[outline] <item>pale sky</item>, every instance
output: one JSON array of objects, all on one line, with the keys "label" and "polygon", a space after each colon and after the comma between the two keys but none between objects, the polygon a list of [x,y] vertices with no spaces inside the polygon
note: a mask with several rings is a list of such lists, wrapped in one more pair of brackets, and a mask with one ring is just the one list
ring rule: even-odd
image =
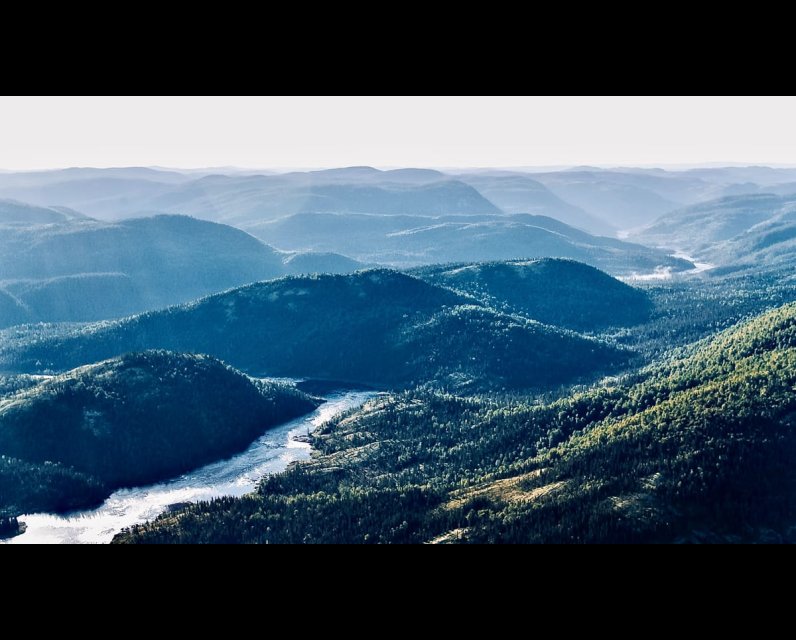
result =
[{"label": "pale sky", "polygon": [[504,167],[568,165],[663,165],[713,163],[796,164],[796,97],[725,98],[475,97],[422,97],[148,98],[134,97],[86,98],[0,97],[0,169],[33,169],[78,166],[129,166],[285,168],[348,166],[352,165],[438,167]]}]

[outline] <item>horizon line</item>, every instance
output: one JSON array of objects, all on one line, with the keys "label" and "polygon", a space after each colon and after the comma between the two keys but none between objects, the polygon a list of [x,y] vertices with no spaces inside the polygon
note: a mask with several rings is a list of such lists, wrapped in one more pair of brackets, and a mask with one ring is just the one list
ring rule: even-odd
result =
[{"label": "horizon line", "polygon": [[597,169],[602,170],[628,170],[632,169],[674,171],[685,171],[703,168],[717,169],[724,168],[751,168],[796,169],[796,164],[734,161],[706,161],[701,162],[665,163],[661,164],[649,163],[607,164],[597,163],[563,164],[491,165],[392,165],[370,164],[335,165],[269,166],[262,167],[235,165],[203,166],[178,166],[133,164],[129,165],[79,165],[53,166],[44,168],[0,168],[0,173],[41,173],[72,170],[146,169],[155,171],[190,172],[221,172],[226,171],[249,172],[298,173],[358,168],[385,171],[408,169],[447,171],[477,171],[552,172]]}]

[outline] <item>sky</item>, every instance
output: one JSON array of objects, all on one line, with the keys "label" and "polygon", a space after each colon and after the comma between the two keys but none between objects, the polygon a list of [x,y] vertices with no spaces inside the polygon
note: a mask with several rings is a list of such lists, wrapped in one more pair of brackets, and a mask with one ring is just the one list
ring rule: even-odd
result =
[{"label": "sky", "polygon": [[734,163],[796,165],[796,97],[197,97],[0,97],[0,169],[22,170],[80,166],[156,166],[190,168],[235,166],[245,168],[313,168],[361,165],[384,167],[518,167],[591,165],[602,166],[660,166]]}]

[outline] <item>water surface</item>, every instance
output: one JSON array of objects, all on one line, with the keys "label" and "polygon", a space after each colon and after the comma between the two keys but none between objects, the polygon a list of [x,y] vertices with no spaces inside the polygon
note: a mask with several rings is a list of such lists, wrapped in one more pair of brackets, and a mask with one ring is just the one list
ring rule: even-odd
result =
[{"label": "water surface", "polygon": [[35,514],[22,516],[18,519],[28,526],[24,534],[3,542],[10,544],[41,543],[108,543],[122,528],[154,519],[171,505],[186,502],[193,502],[225,496],[240,496],[253,490],[260,478],[267,474],[281,472],[292,462],[308,459],[310,455],[310,445],[296,440],[346,410],[360,406],[376,394],[372,392],[352,391],[331,395],[315,412],[268,431],[244,452],[232,458],[216,462],[166,482],[148,486],[120,490],[112,494],[100,507],[63,516],[48,514]]}]

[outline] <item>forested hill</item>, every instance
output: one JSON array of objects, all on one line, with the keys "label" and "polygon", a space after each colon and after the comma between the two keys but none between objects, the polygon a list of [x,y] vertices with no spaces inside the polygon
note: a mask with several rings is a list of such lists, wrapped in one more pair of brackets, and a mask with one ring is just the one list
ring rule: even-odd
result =
[{"label": "forested hill", "polygon": [[413,273],[427,281],[472,295],[494,307],[510,313],[518,313],[544,323],[584,331],[595,331],[609,327],[629,326],[649,320],[651,309],[650,300],[644,292],[621,282],[599,270],[584,264],[569,260],[553,259],[439,266],[416,269]]},{"label": "forested hill", "polygon": [[475,262],[551,257],[567,258],[586,263],[616,275],[628,275],[640,272],[652,272],[659,267],[668,267],[675,271],[693,270],[693,263],[671,256],[668,252],[612,238],[595,236],[546,216],[521,214],[436,216],[428,215],[382,215],[334,213],[304,213],[244,226],[246,230],[263,241],[282,250],[342,253],[365,263],[405,268],[444,263]]},{"label": "forested hill", "polygon": [[[86,322],[118,318],[181,303],[238,286],[291,274],[321,272],[351,272],[365,266],[340,255],[280,252],[239,229],[182,216],[157,216],[110,223],[80,218],[71,218],[59,210],[47,209],[40,215],[33,215],[40,209],[16,203],[15,208],[28,224],[3,223],[4,204],[0,201],[0,328],[35,322]],[[44,223],[46,213],[56,217],[54,223]],[[10,304],[6,299],[10,296],[20,304]]]},{"label": "forested hill", "polygon": [[729,330],[648,371],[631,385],[601,388],[544,406],[507,405],[430,393],[412,392],[377,400],[325,427],[314,439],[321,457],[263,481],[256,498],[195,505],[119,536],[117,542],[667,542],[796,541],[796,305],[787,305]]},{"label": "forested hill", "polygon": [[13,200],[0,199],[0,225],[20,225],[60,223],[75,219],[85,219],[83,215],[64,207],[40,207]]},{"label": "forested hill", "polygon": [[157,348],[213,355],[250,374],[342,380],[395,388],[434,381],[439,386],[458,389],[550,387],[613,370],[627,362],[629,353],[597,340],[485,307],[478,300],[400,273],[386,270],[372,270],[345,276],[292,277],[251,285],[185,305],[116,322],[90,326],[67,337],[33,341],[16,348],[7,346],[0,357],[6,369],[30,372],[61,370],[134,351]]},{"label": "forested hill", "polygon": [[[88,220],[82,220],[46,225],[8,226],[0,228],[0,287],[24,301],[32,312],[33,320],[54,321],[74,321],[104,319],[191,300],[200,296],[283,274],[283,255],[240,230],[181,216],[157,216],[111,224]],[[9,322],[0,315],[0,326],[9,326]],[[70,301],[75,309],[67,313]]]},{"label": "forested hill", "polygon": [[256,386],[249,378],[209,357],[154,352],[129,355],[72,371],[0,399],[0,516],[41,510],[56,511],[90,505],[107,496],[114,488],[149,483],[174,476],[242,450],[267,429],[313,410],[318,402],[292,388],[273,385]]}]

